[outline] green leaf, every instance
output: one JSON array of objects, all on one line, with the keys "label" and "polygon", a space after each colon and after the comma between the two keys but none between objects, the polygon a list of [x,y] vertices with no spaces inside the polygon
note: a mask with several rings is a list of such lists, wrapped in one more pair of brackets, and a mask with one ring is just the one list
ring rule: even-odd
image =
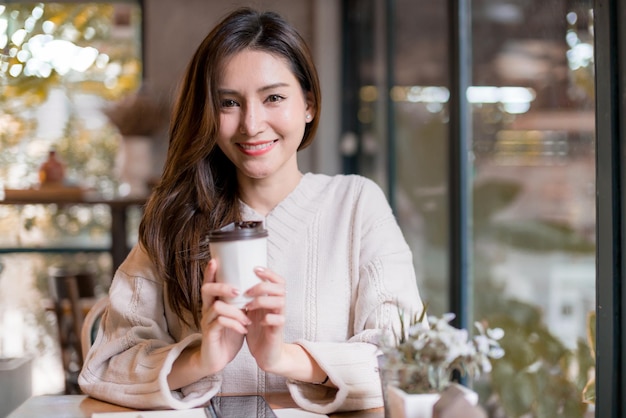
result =
[{"label": "green leaf", "polygon": [[592,311],[588,314],[587,321],[587,335],[588,343],[590,347],[592,356],[595,360],[596,346],[596,311]]},{"label": "green leaf", "polygon": [[582,398],[583,402],[590,404],[595,404],[596,396],[595,379],[593,376],[588,382],[582,392]]},{"label": "green leaf", "polygon": [[500,393],[502,400],[502,405],[507,413],[512,417],[520,417],[530,412],[533,404],[536,398],[536,393],[537,382],[533,375],[529,373],[520,373],[504,384]]},{"label": "green leaf", "polygon": [[[593,359],[597,358],[596,357],[596,311],[591,311],[587,318],[587,338],[590,349],[590,352]],[[591,377],[583,389],[582,394],[582,398],[583,402],[591,404],[595,404],[596,395],[595,384],[595,377]]]}]

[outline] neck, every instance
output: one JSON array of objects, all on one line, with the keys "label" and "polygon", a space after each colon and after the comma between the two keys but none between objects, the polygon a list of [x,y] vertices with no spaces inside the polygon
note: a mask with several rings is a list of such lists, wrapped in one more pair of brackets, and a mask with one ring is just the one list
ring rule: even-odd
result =
[{"label": "neck", "polygon": [[240,199],[260,214],[266,216],[297,187],[303,174],[298,171],[295,175],[290,176],[286,179],[248,179],[240,183]]}]

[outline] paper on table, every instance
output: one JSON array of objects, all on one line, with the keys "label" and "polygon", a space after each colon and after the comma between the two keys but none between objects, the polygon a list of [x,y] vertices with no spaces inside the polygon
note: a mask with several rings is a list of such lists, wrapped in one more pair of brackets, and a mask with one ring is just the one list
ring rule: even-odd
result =
[{"label": "paper on table", "polygon": [[274,412],[278,418],[328,418],[328,415],[319,414],[311,412],[296,408],[285,408],[283,409],[275,409]]},{"label": "paper on table", "polygon": [[161,410],[143,411],[121,412],[93,413],[90,418],[208,418],[204,408],[193,408],[195,409],[179,410]]},{"label": "paper on table", "polygon": [[[204,408],[194,408],[196,409],[180,410],[168,410],[146,411],[119,412],[97,413],[93,413],[91,418],[177,418],[208,418]],[[278,418],[328,418],[328,416],[311,412],[296,408],[286,408],[282,409],[275,409],[274,411]]]}]

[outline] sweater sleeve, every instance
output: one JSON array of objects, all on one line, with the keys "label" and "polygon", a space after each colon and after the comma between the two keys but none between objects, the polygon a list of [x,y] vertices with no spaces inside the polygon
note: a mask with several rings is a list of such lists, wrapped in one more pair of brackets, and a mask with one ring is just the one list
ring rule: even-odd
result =
[{"label": "sweater sleeve", "polygon": [[300,407],[314,412],[326,414],[336,411],[360,410],[382,406],[381,384],[378,372],[377,357],[380,353],[378,344],[382,331],[398,327],[399,321],[398,306],[409,312],[420,312],[423,308],[417,286],[412,254],[409,248],[382,191],[379,187],[369,180],[364,180],[363,188],[355,207],[356,232],[359,236],[357,248],[359,260],[358,282],[352,305],[354,334],[345,342],[322,342],[298,341],[328,375],[330,380],[336,388],[289,380],[288,385],[292,397]]},{"label": "sweater sleeve", "polygon": [[102,318],[96,339],[87,356],[79,378],[79,383],[83,392],[95,398],[136,409],[182,409],[195,407],[206,404],[219,390],[221,383],[221,375],[210,376],[174,392],[168,388],[167,377],[175,360],[186,347],[200,343],[200,334],[191,334],[177,342],[171,336],[163,301],[163,285],[152,277],[146,255],[136,247],[115,274],[109,293],[110,302]]}]

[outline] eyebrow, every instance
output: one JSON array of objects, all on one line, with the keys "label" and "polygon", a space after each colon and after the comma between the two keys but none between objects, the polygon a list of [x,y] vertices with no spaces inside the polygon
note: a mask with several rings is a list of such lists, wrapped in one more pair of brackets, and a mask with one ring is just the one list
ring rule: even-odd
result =
[{"label": "eyebrow", "polygon": [[[289,84],[284,82],[280,82],[272,84],[265,86],[264,86],[256,91],[261,93],[270,90],[281,87],[289,87]],[[223,94],[232,94],[236,95],[239,93],[235,90],[225,89],[218,89],[218,93]]]}]

